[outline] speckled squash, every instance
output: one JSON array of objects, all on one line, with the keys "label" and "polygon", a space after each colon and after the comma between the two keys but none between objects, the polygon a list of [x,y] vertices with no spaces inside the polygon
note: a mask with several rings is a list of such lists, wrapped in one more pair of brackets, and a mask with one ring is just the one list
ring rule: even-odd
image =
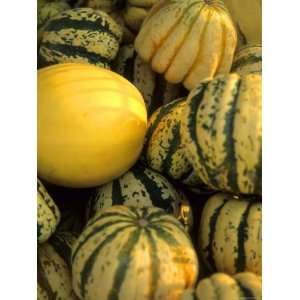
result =
[{"label": "speckled squash", "polygon": [[184,143],[188,160],[193,166],[196,173],[204,183],[213,189],[235,193],[254,194],[261,194],[262,155],[261,90],[262,81],[260,74],[248,74],[243,76],[233,73],[229,75],[219,77],[211,81],[206,81],[199,85],[189,94],[182,117],[181,135]]},{"label": "speckled squash", "polygon": [[51,237],[49,241],[40,245],[39,244],[37,255],[37,279],[38,283],[37,288],[37,299],[40,300],[79,300],[74,293],[72,287],[70,264],[70,260],[71,248],[77,238],[69,233],[58,233]]},{"label": "speckled squash", "polygon": [[261,45],[248,45],[241,47],[236,53],[234,59],[231,71],[243,75],[251,73],[257,73],[261,74],[262,72],[262,49]]},{"label": "speckled squash", "polygon": [[39,177],[50,183],[61,186],[75,188],[86,188],[98,186],[119,177],[131,168],[137,162],[143,147],[143,142],[147,127],[147,113],[143,98],[137,89],[123,77],[111,71],[88,64],[59,64],[38,70],[38,83],[37,104],[38,114],[37,127],[38,131],[37,164]]},{"label": "speckled squash", "polygon": [[206,203],[202,212],[199,230],[199,237],[198,242],[201,257],[209,270],[213,271],[224,272],[232,275],[240,272],[249,271],[260,275],[262,266],[262,215],[261,202],[253,197],[239,197],[223,193],[218,193],[210,198]]},{"label": "speckled squash", "polygon": [[237,42],[237,34],[232,20],[222,0],[188,0],[184,1],[180,0],[165,0],[159,2],[153,6],[142,26],[135,40],[135,48],[140,56],[143,60],[150,63],[153,70],[164,75],[166,80],[172,83],[178,83],[182,82],[186,88],[190,90],[203,80],[210,79],[219,74],[225,74],[230,72],[232,62]]},{"label": "speckled squash", "polygon": [[52,198],[48,193],[46,189],[42,183],[38,178],[37,180],[37,242],[41,243],[45,242],[55,231],[58,224],[60,220],[60,212],[58,208]]},{"label": "speckled squash", "polygon": [[94,10],[90,8],[79,8],[65,11],[52,18],[47,24],[43,32],[41,45],[39,51],[39,57],[42,65],[45,66],[53,64],[70,62],[85,63],[93,64],[105,68],[110,68],[110,64],[116,56],[119,49],[119,45],[122,38],[122,31],[120,27],[109,15],[104,12]]},{"label": "speckled squash", "polygon": [[121,47],[119,52],[113,69],[118,73],[123,76],[135,85],[142,94],[146,104],[149,115],[150,115],[158,108],[162,105],[170,102],[180,97],[184,92],[183,88],[179,85],[170,84],[159,74],[152,71],[151,67],[146,63],[142,61],[135,51],[133,45],[126,45]]},{"label": "speckled squash", "polygon": [[262,300],[262,281],[261,276],[248,272],[244,272],[235,275],[232,277],[224,273],[216,273],[209,277],[200,281],[197,287],[196,292],[196,299],[199,300]]},{"label": "speckled squash", "polygon": [[143,158],[145,162],[149,167],[174,179],[189,185],[196,185],[201,182],[195,174],[192,166],[186,157],[184,144],[183,145],[180,133],[181,121],[181,115],[185,106],[186,98],[181,98],[161,107],[153,113],[148,123],[148,127],[145,140]]},{"label": "speckled squash", "polygon": [[45,26],[47,22],[48,21],[53,17],[62,12],[71,8],[66,2],[62,0],[63,1],[52,2],[46,3],[43,5],[38,6],[37,15],[37,29],[38,45],[40,43]]},{"label": "speckled squash", "polygon": [[139,164],[132,167],[129,171],[119,178],[96,189],[94,194],[91,198],[88,203],[87,215],[89,219],[95,215],[99,211],[113,205],[122,205],[131,206],[139,208],[155,206],[163,209],[168,213],[174,215],[177,219],[181,221],[187,230],[191,229],[193,223],[191,207],[186,197],[182,192],[178,192],[172,184],[164,177],[160,174]]},{"label": "speckled squash", "polygon": [[125,300],[133,299],[146,300],[177,300],[185,288],[194,287],[198,272],[198,262],[196,254],[190,239],[181,223],[161,209],[153,207],[140,209],[123,206],[113,206],[98,213],[87,225],[74,246],[72,253],[72,269],[73,287],[76,293],[81,299],[98,300],[108,300],[112,299]]}]

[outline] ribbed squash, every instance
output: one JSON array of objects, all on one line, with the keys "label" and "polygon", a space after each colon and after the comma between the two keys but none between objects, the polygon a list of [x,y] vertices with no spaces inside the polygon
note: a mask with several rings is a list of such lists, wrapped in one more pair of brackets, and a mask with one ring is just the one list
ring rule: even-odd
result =
[{"label": "ribbed squash", "polygon": [[180,97],[184,93],[183,89],[180,85],[176,85],[168,83],[160,74],[153,72],[150,66],[146,63],[142,61],[135,51],[133,45],[126,45],[121,47],[119,52],[113,69],[134,84],[137,89],[141,92],[145,101],[149,115],[151,115],[156,109],[162,105],[170,102]]},{"label": "ribbed squash", "polygon": [[189,94],[182,120],[181,133],[185,147],[188,160],[193,166],[196,173],[204,183],[213,189],[236,193],[253,194],[261,194],[262,133],[261,114],[261,74],[250,74],[243,76],[233,73],[226,76],[221,76],[211,81],[203,82]]},{"label": "ribbed squash", "polygon": [[51,18],[64,11],[70,9],[70,6],[64,1],[60,1],[56,2],[53,2],[45,3],[42,5],[38,5],[37,16],[37,28],[38,44],[40,43],[44,29],[46,24]]},{"label": "ribbed squash", "polygon": [[231,71],[243,75],[251,73],[262,73],[262,49],[261,45],[248,45],[241,47],[236,53],[234,59]]},{"label": "ribbed squash", "polygon": [[40,177],[53,184],[69,187],[88,187],[97,186],[121,176],[136,162],[142,149],[147,125],[147,113],[143,98],[135,87],[126,80],[114,72],[87,64],[59,64],[38,70],[38,163],[38,173]]},{"label": "ribbed squash", "polygon": [[197,176],[195,176],[193,168],[186,156],[185,146],[182,141],[180,132],[181,122],[181,115],[185,106],[186,98],[181,98],[161,107],[153,113],[149,121],[144,148],[143,158],[149,167],[174,179],[179,180],[188,185],[196,185],[200,183],[200,181]]},{"label": "ribbed squash", "polygon": [[166,80],[172,83],[178,83],[183,82],[184,86],[190,90],[195,87],[198,83],[206,79],[212,79],[215,75],[229,73],[231,66],[237,42],[237,37],[235,28],[230,16],[221,0],[188,0],[184,1],[180,0],[163,0],[153,7],[145,20],[135,41],[135,48],[142,59],[150,63],[154,71],[164,74]]},{"label": "ribbed squash", "polygon": [[239,0],[223,0],[230,13],[236,25],[239,35],[239,45],[248,44],[262,44],[262,0],[242,0],[242,2]]},{"label": "ribbed squash", "polygon": [[37,180],[37,242],[41,243],[45,242],[55,231],[58,224],[60,220],[61,215],[59,210],[52,198],[48,193],[46,189],[42,183],[38,178]]},{"label": "ribbed squash", "polygon": [[92,64],[106,68],[110,68],[110,63],[116,56],[119,49],[119,44],[122,38],[122,31],[120,27],[109,15],[104,12],[94,10],[90,8],[79,8],[65,11],[52,18],[47,24],[43,32],[41,45],[39,51],[39,57],[42,65],[46,66],[53,64],[71,62]]},{"label": "ribbed squash", "polygon": [[260,275],[262,264],[262,219],[261,202],[249,197],[239,197],[223,193],[218,193],[210,198],[206,203],[202,212],[199,233],[199,242],[200,254],[207,267],[212,271],[224,272],[232,275],[240,272],[249,271]]},{"label": "ribbed squash", "polygon": [[185,288],[193,287],[196,281],[198,272],[198,265],[197,256],[190,239],[181,223],[161,209],[153,207],[140,209],[123,206],[113,206],[98,213],[87,225],[74,246],[72,253],[72,267],[73,287],[76,293],[81,299],[98,300],[107,300],[111,299],[126,300],[132,299],[147,300],[175,300],[179,298]]},{"label": "ribbed squash", "polygon": [[182,192],[178,192],[172,184],[168,180],[158,173],[141,165],[136,165],[121,177],[96,189],[88,204],[88,219],[94,216],[96,212],[111,206],[114,205],[122,205],[131,206],[139,208],[155,206],[163,209],[168,213],[173,215],[182,222],[186,229],[191,229],[193,223],[192,216],[192,211],[188,200]]},{"label": "ribbed squash", "polygon": [[37,253],[37,300],[78,300],[72,289],[72,286],[70,264],[70,260],[71,248],[77,238],[69,233],[57,233],[47,242],[39,245]]}]

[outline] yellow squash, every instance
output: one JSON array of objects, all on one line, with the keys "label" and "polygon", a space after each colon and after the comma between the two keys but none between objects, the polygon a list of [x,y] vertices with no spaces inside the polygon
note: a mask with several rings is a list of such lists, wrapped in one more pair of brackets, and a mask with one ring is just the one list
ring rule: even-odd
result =
[{"label": "yellow squash", "polygon": [[49,182],[66,187],[86,187],[97,186],[118,177],[127,171],[137,160],[142,149],[143,141],[147,125],[147,113],[143,98],[136,88],[125,79],[114,72],[98,67],[86,64],[68,63],[70,64],[60,64],[38,70],[38,172],[39,176]]},{"label": "yellow squash", "polygon": [[167,81],[173,83],[178,83],[183,82],[184,86],[190,90],[195,87],[198,83],[205,79],[212,79],[215,75],[229,73],[231,66],[233,57],[237,42],[237,33],[228,11],[225,7],[223,1],[217,0],[188,0],[184,1],[180,0],[164,0],[154,5],[144,21],[140,31],[135,41],[135,48],[142,59],[151,64],[153,70],[164,75]]}]

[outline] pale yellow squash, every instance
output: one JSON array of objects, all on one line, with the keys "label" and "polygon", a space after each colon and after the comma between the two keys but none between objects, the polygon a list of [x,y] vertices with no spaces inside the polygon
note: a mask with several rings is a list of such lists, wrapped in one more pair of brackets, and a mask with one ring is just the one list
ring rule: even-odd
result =
[{"label": "pale yellow squash", "polygon": [[38,71],[38,175],[49,182],[59,185],[70,187],[88,187],[97,186],[118,177],[127,171],[137,160],[142,149],[143,141],[147,125],[147,113],[143,98],[136,88],[124,78],[115,73],[105,69],[91,65],[70,63],[71,64],[60,64],[45,68]]}]

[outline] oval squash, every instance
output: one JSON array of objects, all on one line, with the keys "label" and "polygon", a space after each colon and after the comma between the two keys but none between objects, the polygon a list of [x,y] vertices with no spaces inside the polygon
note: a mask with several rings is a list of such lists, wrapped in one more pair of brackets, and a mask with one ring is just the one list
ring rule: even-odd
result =
[{"label": "oval squash", "polygon": [[86,64],[59,64],[38,70],[38,173],[40,177],[53,184],[69,187],[87,187],[98,186],[122,175],[133,165],[138,158],[142,148],[147,125],[147,113],[143,98],[135,87],[126,80],[117,74],[105,69]]}]

